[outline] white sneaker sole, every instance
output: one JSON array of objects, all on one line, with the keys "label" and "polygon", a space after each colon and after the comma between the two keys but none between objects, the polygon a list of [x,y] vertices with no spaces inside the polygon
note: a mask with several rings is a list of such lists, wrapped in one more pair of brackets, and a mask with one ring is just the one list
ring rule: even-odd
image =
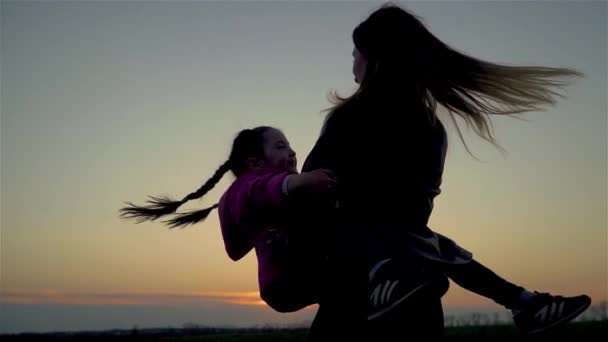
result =
[{"label": "white sneaker sole", "polygon": [[534,330],[529,331],[528,334],[534,334],[543,332],[553,328],[569,321],[573,319],[580,314],[586,310],[590,305],[590,303],[587,303],[576,310],[572,312],[568,315],[564,316],[560,319],[550,324]]},{"label": "white sneaker sole", "polygon": [[390,305],[389,306],[378,311],[372,314],[368,315],[368,320],[372,320],[377,318],[387,313],[397,307],[397,306],[422,288],[428,285],[431,281],[426,281],[409,292],[399,299],[395,301]]}]

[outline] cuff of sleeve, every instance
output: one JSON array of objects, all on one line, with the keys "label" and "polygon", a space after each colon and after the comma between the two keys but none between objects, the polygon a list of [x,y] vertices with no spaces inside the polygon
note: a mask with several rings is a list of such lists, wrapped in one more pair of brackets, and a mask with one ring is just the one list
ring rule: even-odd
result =
[{"label": "cuff of sleeve", "polygon": [[287,183],[289,176],[289,175],[283,179],[281,187],[281,193],[283,197],[287,197],[288,195],[288,188]]}]

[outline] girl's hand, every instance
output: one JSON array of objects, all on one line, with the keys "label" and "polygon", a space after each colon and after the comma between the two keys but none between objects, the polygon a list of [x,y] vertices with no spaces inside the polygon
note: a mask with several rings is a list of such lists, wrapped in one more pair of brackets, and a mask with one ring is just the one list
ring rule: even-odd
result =
[{"label": "girl's hand", "polygon": [[325,193],[330,192],[335,188],[336,182],[336,178],[330,170],[324,169],[318,169],[309,172],[305,172],[295,175],[288,176],[287,185],[288,193],[297,192],[310,192]]}]

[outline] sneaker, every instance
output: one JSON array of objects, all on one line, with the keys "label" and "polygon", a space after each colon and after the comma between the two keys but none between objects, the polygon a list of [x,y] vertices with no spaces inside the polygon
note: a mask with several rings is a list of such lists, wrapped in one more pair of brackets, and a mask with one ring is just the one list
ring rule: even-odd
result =
[{"label": "sneaker", "polygon": [[530,299],[530,303],[526,304],[521,310],[514,312],[513,319],[515,324],[522,332],[530,334],[542,332],[569,322],[575,318],[589,307],[591,301],[590,297],[583,295],[572,297],[553,296],[546,293],[538,293]]},{"label": "sneaker", "polygon": [[[436,294],[440,297],[447,292],[447,287],[449,283],[443,274],[438,274],[433,276],[421,268],[414,268],[404,263],[400,263],[392,259],[385,259],[378,262],[373,266],[368,275],[370,294],[368,304],[368,320],[379,318],[397,307],[406,300],[422,294]],[[437,291],[438,280],[445,280],[445,283],[441,283],[441,288]]]}]

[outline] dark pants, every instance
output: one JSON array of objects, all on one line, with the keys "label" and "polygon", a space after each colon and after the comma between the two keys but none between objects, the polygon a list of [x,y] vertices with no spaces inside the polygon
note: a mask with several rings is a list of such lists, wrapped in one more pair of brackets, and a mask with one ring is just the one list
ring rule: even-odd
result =
[{"label": "dark pants", "polygon": [[[365,309],[368,292],[363,279],[354,282],[347,281],[348,277],[342,273],[349,270],[342,269],[327,278],[328,293],[320,302],[319,309],[311,326],[307,340],[312,342],[323,341],[348,341],[362,338],[369,341],[393,341],[413,339],[419,336],[426,338],[434,337],[439,338],[443,337],[444,331],[444,319],[442,306],[440,298],[417,298],[402,305],[390,313],[376,320],[367,321]],[[516,301],[523,289],[505,280],[478,262],[474,260],[467,264],[461,265],[452,265],[445,270],[449,278],[465,289],[491,299],[504,306],[509,307]]]},{"label": "dark pants", "polygon": [[335,245],[328,261],[323,280],[324,284],[317,314],[309,330],[308,341],[353,341],[357,340],[376,341],[410,340],[418,336],[439,338],[443,336],[444,326],[443,312],[440,295],[414,297],[385,315],[371,321],[367,319],[370,290],[368,286],[368,278],[369,266],[382,257],[385,250],[373,244],[375,240],[366,235],[370,228],[360,224],[347,224],[347,230],[338,241],[342,242]]},{"label": "dark pants", "polygon": [[311,342],[326,341],[353,341],[357,340],[372,341],[403,341],[414,340],[420,337],[427,338],[442,338],[444,333],[444,323],[443,310],[440,295],[422,296],[414,296],[395,309],[374,320],[368,320],[367,304],[370,292],[368,286],[367,272],[360,272],[351,265],[341,264],[340,267],[331,267],[331,271],[326,274],[326,285],[324,293],[321,299],[318,311],[310,328],[307,340]]},{"label": "dark pants", "polygon": [[413,341],[421,337],[425,340],[432,338],[439,339],[444,336],[444,326],[442,305],[439,299],[413,305],[403,306],[380,318],[369,322],[364,319],[354,320],[350,317],[344,317],[344,311],[333,311],[331,306],[321,304],[309,331],[307,338],[308,342],[331,341],[356,341],[360,340],[367,341]]},{"label": "dark pants", "polygon": [[[390,256],[391,248],[386,249],[387,244],[376,236],[369,235],[369,226],[358,224],[347,224],[348,232],[343,231],[340,239],[333,239],[342,243],[336,245],[324,277],[324,294],[321,298],[319,308],[309,332],[308,341],[320,341],[353,340],[360,337],[372,341],[411,339],[416,336],[429,337],[443,337],[444,321],[442,306],[440,297],[421,297],[405,303],[385,317],[368,322],[366,309],[369,294],[367,274],[370,265],[384,257]],[[458,285],[472,292],[488,298],[505,307],[511,307],[517,300],[523,288],[510,283],[477,261],[473,260],[467,264],[455,265],[434,265],[438,272],[444,273]],[[353,249],[352,245],[360,248]]]}]

